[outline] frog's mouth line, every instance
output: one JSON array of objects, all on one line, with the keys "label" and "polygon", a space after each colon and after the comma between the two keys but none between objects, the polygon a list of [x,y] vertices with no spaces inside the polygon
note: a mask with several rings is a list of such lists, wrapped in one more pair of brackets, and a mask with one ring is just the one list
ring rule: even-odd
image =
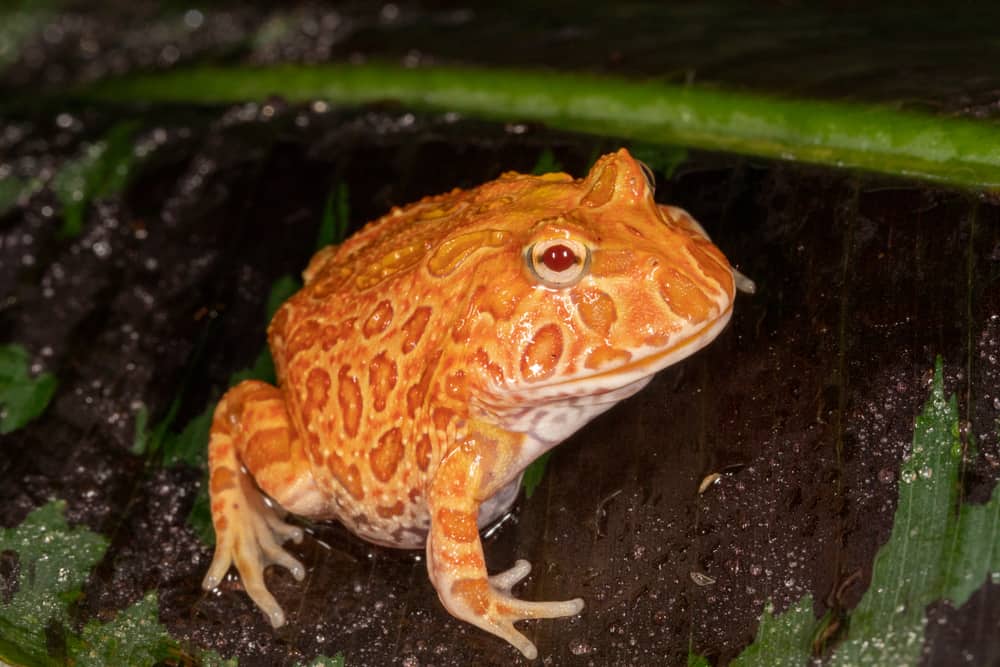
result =
[{"label": "frog's mouth line", "polygon": [[[568,378],[546,385],[521,390],[521,393],[532,398],[543,399],[548,398],[557,400],[579,395],[588,395],[600,402],[601,395],[632,384],[657,372],[693,354],[707,345],[718,336],[728,323],[732,315],[733,305],[731,301],[726,309],[709,327],[702,329],[671,346],[657,350],[621,365],[591,374]],[[587,390],[583,392],[575,392],[571,389],[578,386],[585,386]],[[612,401],[622,400],[613,397]]]}]

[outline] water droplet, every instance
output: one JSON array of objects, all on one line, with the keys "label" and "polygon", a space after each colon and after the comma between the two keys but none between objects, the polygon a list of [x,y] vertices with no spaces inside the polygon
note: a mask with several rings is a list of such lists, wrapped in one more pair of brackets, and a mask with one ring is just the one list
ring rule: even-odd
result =
[{"label": "water droplet", "polygon": [[933,470],[928,466],[924,466],[919,473],[921,478],[926,479],[930,479],[933,474]]},{"label": "water droplet", "polygon": [[395,3],[388,3],[383,6],[380,12],[380,18],[386,22],[392,22],[398,19],[400,14],[400,9]]},{"label": "water droplet", "polygon": [[895,476],[894,471],[888,468],[884,468],[879,471],[878,475],[878,479],[881,483],[886,484],[890,483],[895,480]]},{"label": "water droplet", "polygon": [[111,248],[110,244],[106,241],[96,241],[92,246],[92,250],[98,258],[104,258],[108,256],[111,252]]},{"label": "water droplet", "polygon": [[902,481],[908,484],[913,482],[916,478],[916,474],[911,470],[905,470],[901,472],[901,477]]},{"label": "water droplet", "polygon": [[191,9],[186,11],[183,18],[185,25],[189,28],[193,30],[200,28],[203,24],[204,20],[204,14],[200,11],[196,9]]},{"label": "water droplet", "polygon": [[569,641],[569,650],[574,655],[586,655],[592,652],[593,648],[589,643],[582,639],[578,638]]}]

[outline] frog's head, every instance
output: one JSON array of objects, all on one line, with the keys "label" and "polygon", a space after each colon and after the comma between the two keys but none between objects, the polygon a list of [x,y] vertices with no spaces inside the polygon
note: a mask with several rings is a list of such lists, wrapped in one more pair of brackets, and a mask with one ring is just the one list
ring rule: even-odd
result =
[{"label": "frog's head", "polygon": [[475,307],[482,314],[479,331],[467,341],[482,344],[471,360],[480,362],[489,389],[483,402],[499,411],[525,405],[562,404],[608,406],[641,388],[654,373],[688,356],[715,339],[730,318],[734,293],[733,269],[695,221],[680,209],[655,204],[652,185],[642,166],[624,149],[600,158],[586,178],[574,181],[563,175],[520,178],[537,183],[520,191],[519,222],[508,217],[503,271],[476,272],[492,278],[478,286]]}]

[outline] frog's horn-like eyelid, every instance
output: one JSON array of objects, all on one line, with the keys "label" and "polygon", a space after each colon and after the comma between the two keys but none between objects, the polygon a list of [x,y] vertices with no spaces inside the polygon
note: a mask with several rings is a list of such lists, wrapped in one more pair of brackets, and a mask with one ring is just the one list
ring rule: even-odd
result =
[{"label": "frog's horn-like eyelid", "polygon": [[640,167],[646,179],[649,189],[653,192],[655,192],[656,186],[656,181],[655,172],[644,162],[640,160],[635,160]]}]

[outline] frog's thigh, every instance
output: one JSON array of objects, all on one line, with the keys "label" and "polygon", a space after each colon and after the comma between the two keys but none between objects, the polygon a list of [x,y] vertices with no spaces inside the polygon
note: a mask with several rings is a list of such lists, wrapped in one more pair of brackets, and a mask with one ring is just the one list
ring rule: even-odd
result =
[{"label": "frog's thigh", "polygon": [[321,495],[315,487],[301,446],[289,421],[282,396],[276,388],[261,382],[246,381],[231,389],[217,405],[210,434],[209,457],[211,511],[216,534],[216,548],[213,561],[203,582],[205,589],[214,588],[234,562],[242,578],[247,592],[276,627],[284,622],[284,613],[263,583],[263,569],[272,563],[284,566],[299,580],[305,575],[302,565],[282,548],[281,543],[289,539],[300,541],[302,530],[283,522],[275,509],[266,503],[254,480],[279,503],[294,511],[308,510]]},{"label": "frog's thigh", "polygon": [[446,456],[435,475],[429,495],[432,522],[427,544],[428,572],[441,600],[452,615],[494,634],[509,642],[531,660],[537,656],[536,647],[512,625],[519,620],[534,618],[552,618],[575,615],[584,607],[581,599],[552,602],[523,601],[512,596],[511,589],[531,571],[527,561],[518,561],[512,569],[492,577],[488,576],[477,526],[477,518],[482,500],[490,497],[501,486],[494,481],[510,478],[504,472],[517,458],[518,441],[508,434],[491,433],[470,438]]},{"label": "frog's thigh", "polygon": [[247,381],[237,387],[247,386],[242,395],[242,402],[230,409],[230,420],[235,430],[234,439],[238,458],[261,490],[289,512],[305,516],[322,515],[326,506],[327,497],[315,483],[303,444],[290,421],[283,396],[277,388],[262,382]]}]

